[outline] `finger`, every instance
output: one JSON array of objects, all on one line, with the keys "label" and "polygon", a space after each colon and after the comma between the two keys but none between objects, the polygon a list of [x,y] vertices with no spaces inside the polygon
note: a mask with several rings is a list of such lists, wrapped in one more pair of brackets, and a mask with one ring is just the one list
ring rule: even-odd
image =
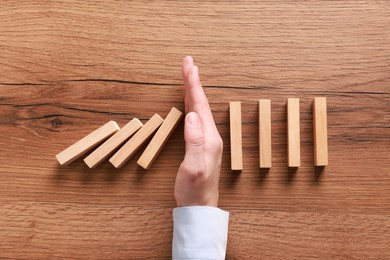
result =
[{"label": "finger", "polygon": [[[184,84],[188,84],[186,80],[185,80],[188,76],[189,69],[190,70],[193,66],[193,60],[191,56],[187,56],[183,59],[182,68],[182,76],[184,83]],[[187,101],[186,100],[188,99],[188,95],[189,94],[185,93],[185,98],[184,96],[185,104],[185,111],[186,113],[190,112],[189,109],[189,105]]]},{"label": "finger", "polygon": [[189,70],[186,78],[185,79],[185,90],[188,95],[188,100],[191,107],[192,108],[198,103],[208,104],[208,101],[201,84],[199,74],[199,70],[197,66],[192,66]]},{"label": "finger", "polygon": [[184,133],[186,144],[186,149],[184,161],[185,164],[190,167],[197,166],[203,161],[204,149],[204,134],[202,128],[201,121],[197,113],[191,112],[186,115],[185,121],[185,126]]},{"label": "finger", "polygon": [[183,79],[186,78],[187,78],[188,73],[190,69],[191,68],[194,66],[193,62],[193,58],[191,56],[188,56],[184,57],[182,65],[182,75]]},{"label": "finger", "polygon": [[203,127],[207,134],[216,134],[217,130],[210,108],[208,101],[201,84],[200,80],[197,66],[193,66],[188,73],[187,78],[185,78],[186,84],[185,83],[186,100],[185,100],[188,105],[188,111],[192,111],[197,112],[201,120]]}]

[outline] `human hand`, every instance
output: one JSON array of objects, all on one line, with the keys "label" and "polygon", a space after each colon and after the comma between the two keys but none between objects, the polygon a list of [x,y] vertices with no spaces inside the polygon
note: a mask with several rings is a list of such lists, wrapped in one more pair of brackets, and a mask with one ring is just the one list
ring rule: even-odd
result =
[{"label": "human hand", "polygon": [[209,105],[207,98],[204,92],[199,78],[198,67],[194,65],[192,57],[188,56],[183,59],[182,75],[185,87],[185,110],[186,114],[184,133],[186,149],[185,156],[177,174],[175,186],[175,198],[178,206],[212,206],[217,207],[219,195],[218,187],[223,149],[223,143],[215,124]]}]

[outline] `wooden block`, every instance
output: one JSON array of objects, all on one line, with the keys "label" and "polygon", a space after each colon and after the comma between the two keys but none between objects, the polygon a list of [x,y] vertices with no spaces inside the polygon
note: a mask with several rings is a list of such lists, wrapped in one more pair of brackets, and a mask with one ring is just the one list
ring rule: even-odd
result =
[{"label": "wooden block", "polygon": [[183,115],[183,113],[174,107],[173,107],[165,119],[163,123],[141,156],[137,162],[139,165],[145,169],[149,169],[151,165],[154,161],[171,135],[180,121]]},{"label": "wooden block", "polygon": [[314,154],[315,154],[314,158],[315,166],[323,166],[328,165],[328,155],[327,120],[327,112],[326,97],[318,97],[314,99],[313,106],[313,116],[314,124],[313,122],[314,138]]},{"label": "wooden block", "polygon": [[56,155],[56,157],[60,165],[66,165],[72,162],[103,142],[105,140],[118,131],[120,128],[115,121],[110,121],[94,131],[72,145],[63,151]]},{"label": "wooden block", "polygon": [[260,168],[271,168],[272,164],[272,158],[271,135],[271,101],[268,99],[260,99],[259,102],[259,162]]},{"label": "wooden block", "polygon": [[230,136],[231,146],[230,144],[231,150],[231,169],[234,170],[242,170],[243,168],[242,151],[242,137],[241,114],[241,102],[230,102],[229,107],[230,105]]},{"label": "wooden block", "polygon": [[288,167],[300,167],[300,117],[299,98],[289,98],[287,106],[288,112]]},{"label": "wooden block", "polygon": [[139,119],[134,118],[121,129],[100,146],[97,149],[84,159],[84,161],[88,166],[90,168],[94,168],[113,153],[116,149],[129,139],[134,133],[140,129],[143,125]]},{"label": "wooden block", "polygon": [[111,157],[109,161],[117,168],[121,168],[134,154],[148,139],[158,128],[162,124],[164,120],[157,114],[156,114],[151,117],[139,131],[132,137]]}]

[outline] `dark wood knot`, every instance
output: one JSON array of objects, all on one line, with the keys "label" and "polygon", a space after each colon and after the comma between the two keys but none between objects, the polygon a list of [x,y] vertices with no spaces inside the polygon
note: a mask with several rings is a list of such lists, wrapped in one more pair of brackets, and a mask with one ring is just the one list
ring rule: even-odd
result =
[{"label": "dark wood knot", "polygon": [[56,118],[51,121],[53,127],[57,128],[61,126],[62,125],[62,121],[58,118]]}]

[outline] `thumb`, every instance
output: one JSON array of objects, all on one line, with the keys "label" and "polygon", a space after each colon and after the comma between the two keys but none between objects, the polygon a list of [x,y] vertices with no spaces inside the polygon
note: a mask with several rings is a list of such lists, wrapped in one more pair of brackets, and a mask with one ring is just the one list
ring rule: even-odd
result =
[{"label": "thumb", "polygon": [[199,115],[195,112],[191,112],[186,115],[185,122],[185,126],[184,133],[186,144],[186,151],[184,161],[190,165],[193,163],[197,165],[203,157],[204,136]]}]

